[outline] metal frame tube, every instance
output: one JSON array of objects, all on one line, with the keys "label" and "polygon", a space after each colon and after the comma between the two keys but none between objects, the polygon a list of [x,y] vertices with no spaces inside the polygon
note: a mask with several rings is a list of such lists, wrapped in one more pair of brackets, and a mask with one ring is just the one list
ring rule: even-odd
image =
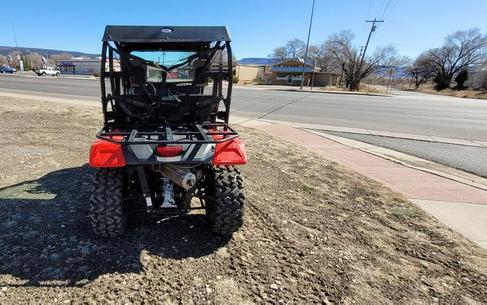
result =
[{"label": "metal frame tube", "polygon": [[227,52],[228,71],[229,75],[228,78],[229,78],[228,82],[227,95],[225,103],[226,109],[225,123],[229,123],[230,110],[231,100],[233,85],[233,67],[232,50],[230,44],[227,40],[226,44]]},{"label": "metal frame tube", "polygon": [[106,92],[105,79],[106,57],[108,42],[103,42],[102,47],[101,61],[100,68],[100,79],[101,97],[102,107],[104,118],[104,122],[106,126],[107,123],[107,99]]}]

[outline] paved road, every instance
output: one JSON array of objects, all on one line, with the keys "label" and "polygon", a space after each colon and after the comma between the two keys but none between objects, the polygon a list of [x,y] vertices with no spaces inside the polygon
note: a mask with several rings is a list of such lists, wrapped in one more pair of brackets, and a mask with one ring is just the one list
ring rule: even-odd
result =
[{"label": "paved road", "polygon": [[487,101],[471,100],[431,95],[402,92],[397,96],[387,97],[349,95],[270,91],[244,90],[236,90],[234,97],[236,114],[240,116],[264,116],[269,119],[306,123],[358,128],[454,138],[485,141],[487,137]]},{"label": "paved road", "polygon": [[480,176],[487,177],[487,147],[479,147],[451,144],[430,142],[414,140],[398,138],[393,138],[381,136],[367,135],[351,133],[327,131],[326,133],[367,143],[377,146],[383,147],[398,151],[442,164],[469,172]]},{"label": "paved road", "polygon": [[58,77],[60,78],[45,76],[47,77],[24,77],[0,74],[0,90],[4,92],[9,92],[23,94],[30,94],[46,96],[55,96],[80,99],[94,100],[99,101],[100,99],[100,84],[99,80],[91,79],[78,79]]},{"label": "paved road", "polygon": [[[465,99],[416,93],[400,92],[398,96],[390,97],[366,96],[335,94],[307,93],[272,90],[234,88],[232,109],[234,114],[243,117],[264,117],[268,119],[359,128],[406,133],[464,139],[487,141],[487,101]],[[74,96],[78,99],[99,100],[99,84],[98,80],[47,77],[43,78],[38,77],[32,78],[2,75],[0,79],[0,90],[28,94],[37,94],[66,97]]]},{"label": "paved road", "polygon": [[[234,88],[232,113],[240,117],[261,118],[295,122],[359,128],[375,130],[471,140],[487,141],[487,101],[464,99],[415,93],[401,92],[391,97],[313,93],[241,88]],[[487,149],[483,148],[464,147],[457,145],[437,144],[420,141],[405,140],[383,137],[374,137],[342,133],[341,136],[347,137],[400,151],[482,175],[486,177]],[[0,91],[17,93],[80,99],[90,101],[99,101],[99,81],[92,79],[22,77],[10,76],[0,76]]]}]

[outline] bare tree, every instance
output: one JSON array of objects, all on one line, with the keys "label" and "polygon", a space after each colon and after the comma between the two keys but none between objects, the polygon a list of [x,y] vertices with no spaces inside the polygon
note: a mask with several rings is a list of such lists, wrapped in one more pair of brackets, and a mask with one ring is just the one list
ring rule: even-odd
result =
[{"label": "bare tree", "polygon": [[471,74],[471,80],[469,80],[470,86],[475,90],[487,90],[487,59],[480,64],[478,65],[476,70],[478,70]]},{"label": "bare tree", "polygon": [[269,56],[280,59],[281,61],[285,61],[286,59],[286,48],[284,47],[278,47],[274,49],[272,54]]},{"label": "bare tree", "polygon": [[315,45],[309,45],[308,50],[308,57],[311,58],[319,58],[322,54],[323,51],[319,46]]},{"label": "bare tree", "polygon": [[470,65],[478,63],[485,55],[487,46],[487,35],[481,34],[479,29],[471,29],[464,31],[458,31],[446,37],[444,45],[439,48],[430,49],[427,53],[427,55],[433,68],[435,87],[438,91],[449,87],[452,80],[459,72],[466,69]]},{"label": "bare tree", "polygon": [[373,54],[365,58],[363,62],[362,62],[360,54],[357,48],[351,43],[355,35],[350,31],[342,31],[338,33],[331,35],[325,43],[327,52],[330,54],[335,65],[342,67],[346,82],[346,86],[350,91],[354,91],[358,89],[362,79],[371,74],[377,66],[386,62],[395,54],[395,50],[392,46],[387,47],[377,48]]},{"label": "bare tree", "polygon": [[333,58],[330,53],[326,50],[326,48],[324,44],[323,44],[319,46],[315,45],[310,45],[308,49],[308,56],[311,60],[315,61],[317,67],[319,68],[320,72],[339,70],[337,69],[340,68],[333,64]]},{"label": "bare tree", "polygon": [[43,65],[42,57],[39,53],[35,52],[34,53],[30,53],[23,56],[24,58],[24,66],[26,67],[26,71],[28,69],[32,69],[41,68]]},{"label": "bare tree", "polygon": [[1,66],[7,65],[8,61],[7,63],[7,57],[3,55],[0,55],[0,66]]},{"label": "bare tree", "polygon": [[62,53],[58,54],[54,54],[49,57],[55,60],[61,60],[72,59],[73,57],[73,55],[69,53]]},{"label": "bare tree", "polygon": [[297,39],[293,39],[293,40],[288,41],[285,46],[278,47],[273,50],[272,57],[278,58],[282,61],[283,61],[294,58],[303,57],[305,52],[305,43],[301,40]]},{"label": "bare tree", "polygon": [[305,52],[305,44],[302,40],[298,39],[294,39],[289,41],[288,41],[285,47],[286,48],[287,58],[294,58],[303,57]]},{"label": "bare tree", "polygon": [[62,53],[58,54],[54,54],[49,56],[48,60],[48,64],[52,66],[54,66],[55,65],[57,61],[62,60],[72,59],[73,57],[73,55],[69,53]]},{"label": "bare tree", "polygon": [[18,55],[21,55],[21,53],[14,50],[8,53],[8,57],[9,55],[11,59],[11,62],[9,64],[13,67],[20,69],[20,63],[18,59]]},{"label": "bare tree", "polygon": [[419,55],[414,62],[408,69],[408,74],[414,79],[415,89],[418,89],[420,85],[424,83],[433,76],[434,72],[431,63],[431,61],[428,56],[427,52]]}]

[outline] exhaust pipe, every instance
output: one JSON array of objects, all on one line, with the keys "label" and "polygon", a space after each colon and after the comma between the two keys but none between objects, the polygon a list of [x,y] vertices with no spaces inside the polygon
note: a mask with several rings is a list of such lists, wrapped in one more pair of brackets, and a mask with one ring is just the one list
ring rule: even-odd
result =
[{"label": "exhaust pipe", "polygon": [[168,178],[176,184],[186,190],[188,190],[195,186],[197,179],[196,175],[186,168],[183,168],[171,165],[159,165],[157,169],[162,175]]}]

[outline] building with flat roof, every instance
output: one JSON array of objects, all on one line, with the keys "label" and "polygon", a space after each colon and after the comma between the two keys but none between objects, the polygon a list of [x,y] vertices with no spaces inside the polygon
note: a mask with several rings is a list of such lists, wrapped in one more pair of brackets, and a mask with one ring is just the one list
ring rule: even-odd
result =
[{"label": "building with flat roof", "polygon": [[329,86],[337,86],[340,74],[333,72],[321,71],[313,66],[313,60],[308,60],[305,65],[303,58],[294,58],[283,60],[276,58],[245,58],[237,62],[235,73],[239,78],[239,82],[259,82],[265,84],[299,86],[303,77],[303,66],[304,68],[304,86],[310,86],[312,81],[314,86],[318,86],[322,87]]},{"label": "building with flat roof", "polygon": [[[101,58],[95,59],[77,58],[68,59],[60,60],[56,61],[56,65],[62,74],[88,75],[99,75],[100,71],[101,62]],[[114,70],[119,70],[120,66],[119,62],[114,61]],[[108,71],[108,62],[107,64],[106,71]]]},{"label": "building with flat roof", "polygon": [[100,59],[92,59],[74,58],[72,59],[65,59],[56,61],[56,65],[62,74],[68,74],[89,75],[94,75],[100,73],[100,67],[101,63]]},{"label": "building with flat roof", "polygon": [[280,62],[280,60],[276,58],[245,58],[238,61],[237,63],[235,72],[240,82],[252,82],[256,81],[261,82],[267,84],[271,84],[271,75],[272,75],[270,71],[272,66]]},{"label": "building with flat roof", "polygon": [[304,86],[311,86],[311,84],[316,87],[337,86],[340,75],[339,73],[322,71],[315,67],[313,63],[309,61],[306,64],[302,58],[295,58],[283,61],[272,66],[271,70],[272,74],[272,84],[277,85],[286,85],[297,86],[301,85],[301,81],[303,80],[303,70],[304,72]]}]

